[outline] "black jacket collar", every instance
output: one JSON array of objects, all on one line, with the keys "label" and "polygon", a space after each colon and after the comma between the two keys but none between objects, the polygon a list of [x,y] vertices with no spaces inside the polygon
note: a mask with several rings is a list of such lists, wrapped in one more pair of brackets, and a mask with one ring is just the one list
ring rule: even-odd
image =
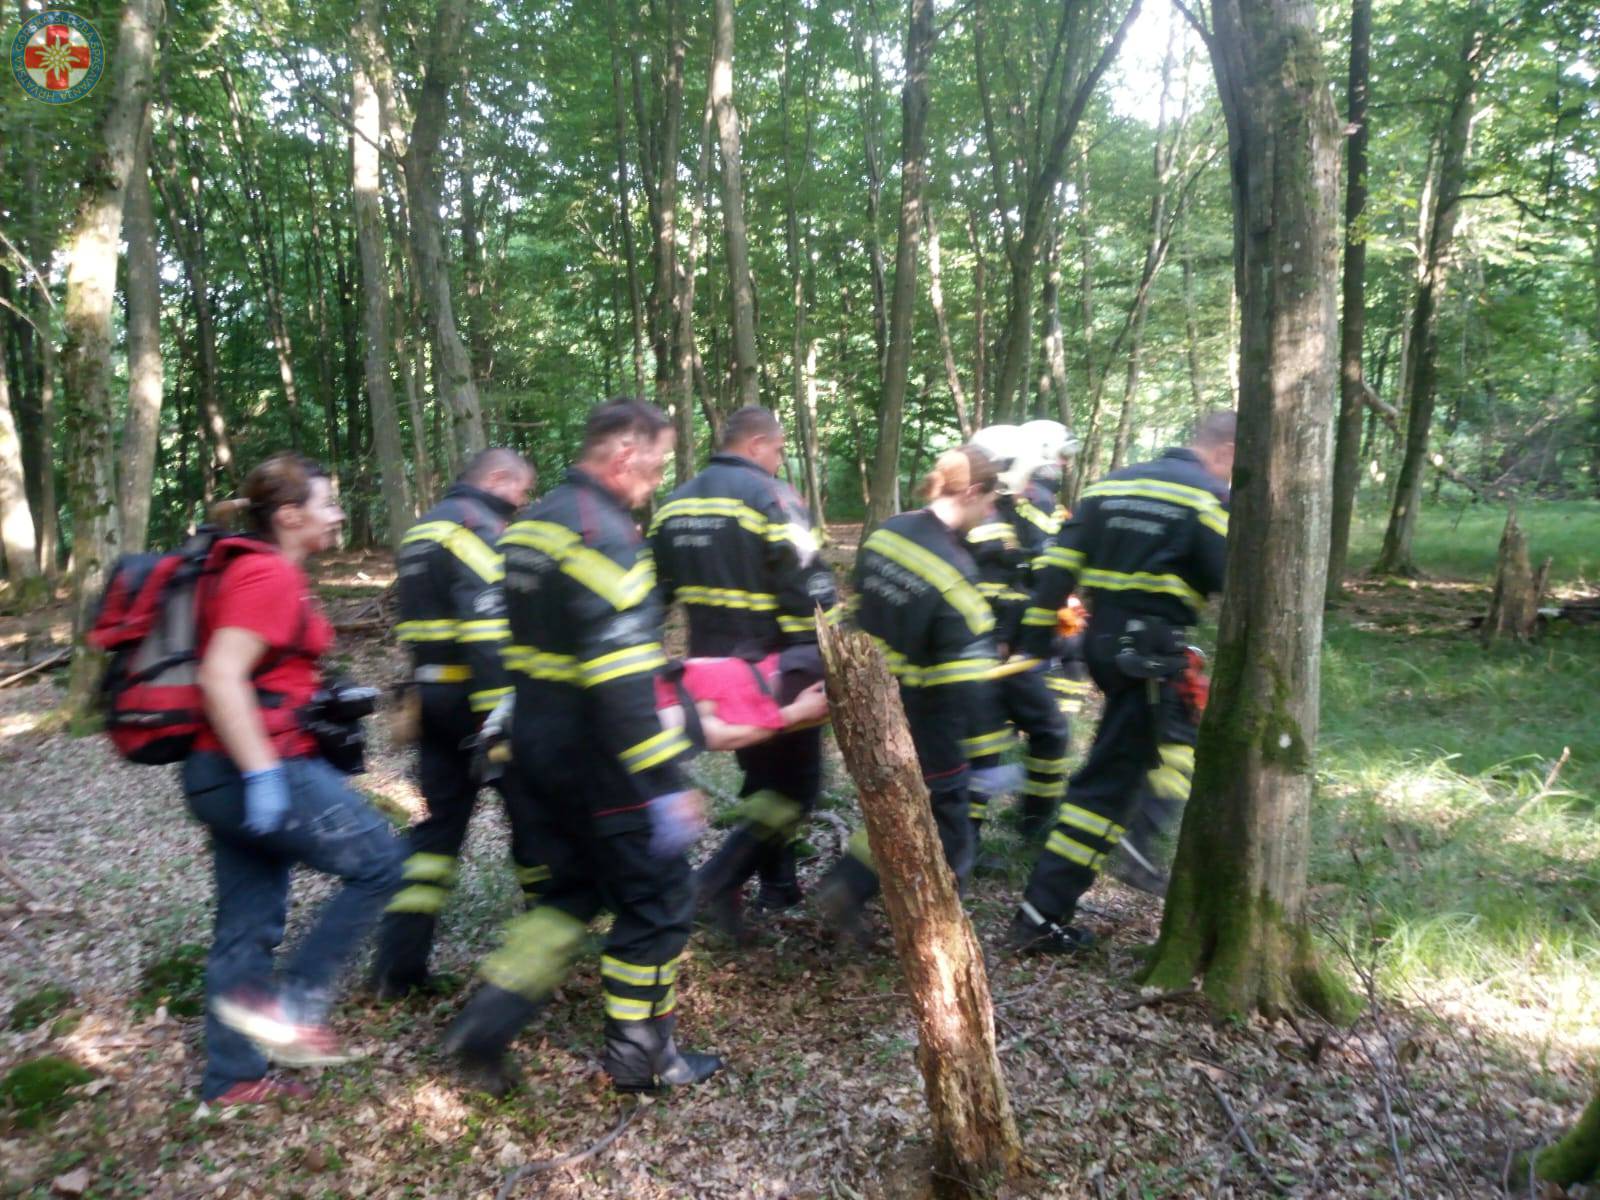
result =
[{"label": "black jacket collar", "polygon": [[464,498],[472,500],[488,509],[503,521],[509,520],[516,513],[516,507],[507,501],[472,485],[459,481],[452,484],[445,493],[447,498]]},{"label": "black jacket collar", "polygon": [[757,472],[766,478],[771,479],[771,474],[764,468],[752,460],[739,455],[726,452],[717,452],[712,454],[709,460],[709,464],[713,464],[742,467]]}]

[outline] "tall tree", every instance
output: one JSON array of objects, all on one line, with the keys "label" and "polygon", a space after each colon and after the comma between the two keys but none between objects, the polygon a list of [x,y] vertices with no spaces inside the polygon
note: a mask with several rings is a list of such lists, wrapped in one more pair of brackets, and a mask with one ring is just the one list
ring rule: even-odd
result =
[{"label": "tall tree", "polygon": [[715,29],[710,81],[710,93],[717,126],[721,165],[722,208],[731,300],[734,385],[739,406],[759,404],[759,373],[755,326],[755,297],[749,259],[748,238],[744,206],[739,119],[733,95],[733,58],[735,37],[733,0],[715,0]]},{"label": "tall tree", "polygon": [[4,354],[0,352],[0,550],[4,556],[7,579],[15,586],[38,576],[36,533],[26,491],[21,444],[18,438],[10,387],[10,371]]},{"label": "tall tree", "polygon": [[[67,290],[64,319],[62,431],[73,452],[67,458],[68,503],[73,523],[73,625],[75,638],[81,639],[117,548],[114,405],[110,390],[112,317],[125,196],[149,102],[157,27],[161,18],[158,0],[126,0],[122,9],[105,106],[97,128],[91,168],[80,184],[77,210],[67,248]],[[79,640],[69,679],[68,706],[76,710],[87,703],[96,681],[96,659]]]},{"label": "tall tree", "polygon": [[140,132],[125,199],[126,283],[128,382],[128,405],[121,448],[119,473],[121,496],[121,550],[128,554],[146,549],[163,399],[164,381],[160,327],[161,296],[149,167],[151,132],[148,114]]},{"label": "tall tree", "polygon": [[1405,444],[1389,517],[1375,572],[1393,575],[1415,575],[1417,570],[1412,549],[1437,391],[1439,348],[1439,316],[1452,263],[1455,234],[1465,188],[1475,96],[1487,63],[1486,16],[1482,0],[1475,0],[1469,8],[1457,58],[1451,59],[1455,82],[1442,139],[1416,296],[1410,318],[1404,387],[1407,416]]},{"label": "tall tree", "polygon": [[1341,1011],[1339,984],[1318,963],[1305,914],[1313,756],[1317,739],[1324,581],[1327,559],[1331,411],[1335,366],[1338,184],[1340,129],[1319,42],[1313,0],[1211,0],[1209,25],[1192,16],[1210,51],[1228,129],[1233,202],[1234,266],[1242,303],[1239,429],[1228,563],[1212,698],[1200,730],[1193,795],[1185,814],[1159,942],[1147,980],[1156,986],[1181,987],[1203,972],[1206,995],[1225,1014],[1284,1013],[1304,1002],[1331,1014]]},{"label": "tall tree", "polygon": [[482,409],[469,355],[456,324],[449,271],[446,263],[440,212],[442,197],[437,158],[447,121],[450,96],[463,69],[463,48],[471,0],[439,0],[422,79],[413,104],[414,120],[403,162],[411,237],[436,377],[437,398],[450,416],[449,456],[452,467],[487,445]]},{"label": "tall tree", "polygon": [[382,113],[371,65],[381,53],[377,0],[362,0],[354,33],[356,46],[352,68],[352,131],[351,144],[354,213],[360,263],[362,328],[365,341],[364,372],[390,544],[397,547],[414,514],[407,492],[405,466],[393,387],[388,294],[390,283],[385,265],[381,195]]},{"label": "tall tree", "polygon": [[1344,251],[1340,361],[1340,404],[1334,460],[1327,598],[1329,604],[1339,600],[1346,572],[1350,530],[1360,478],[1360,448],[1366,389],[1363,358],[1366,311],[1367,233],[1365,215],[1368,194],[1367,155],[1369,141],[1368,114],[1372,12],[1371,0],[1353,0],[1347,97],[1346,193],[1344,215]]},{"label": "tall tree", "polygon": [[900,443],[913,334],[913,319],[917,293],[917,259],[923,220],[923,198],[926,170],[929,93],[928,69],[936,38],[933,0],[908,0],[904,61],[905,77],[902,94],[901,204],[893,289],[889,317],[888,354],[882,389],[877,446],[866,518],[867,527],[872,529],[897,511]]}]

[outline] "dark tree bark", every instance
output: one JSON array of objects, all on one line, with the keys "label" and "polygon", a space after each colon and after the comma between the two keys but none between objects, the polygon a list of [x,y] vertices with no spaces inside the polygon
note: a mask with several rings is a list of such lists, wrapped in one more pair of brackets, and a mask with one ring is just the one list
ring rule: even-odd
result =
[{"label": "dark tree bark", "polygon": [[755,326],[755,298],[750,266],[744,206],[739,119],[733,97],[734,0],[715,0],[715,32],[710,84],[711,100],[717,127],[721,166],[722,210],[731,299],[733,379],[739,407],[759,404],[759,373]]},{"label": "dark tree bark", "polygon": [[[1538,1179],[1565,1187],[1600,1182],[1600,1091],[1596,1092],[1571,1130],[1560,1140],[1538,1152],[1532,1162],[1533,1173]],[[1524,1173],[1527,1167],[1520,1162],[1513,1171],[1513,1179]]]},{"label": "dark tree bark", "polygon": [[1061,267],[1061,241],[1058,215],[1049,239],[1045,265],[1046,276],[1041,296],[1045,322],[1045,352],[1051,393],[1055,401],[1057,419],[1070,430],[1074,428],[1066,366],[1064,334],[1060,313],[1060,292],[1063,277]]},{"label": "dark tree bark", "polygon": [[935,316],[947,383],[955,410],[958,425],[963,439],[969,439],[976,428],[971,418],[965,389],[962,383],[951,339],[943,292],[940,234],[937,216],[930,207],[926,214],[926,224],[930,301]]},{"label": "dark tree bark", "polygon": [[[713,111],[709,88],[701,125],[701,148],[697,166],[695,191],[692,197],[688,243],[688,259],[681,282],[677,286],[677,316],[674,408],[679,436],[676,446],[678,478],[686,480],[694,473],[693,432],[693,411],[699,365],[694,329],[694,310],[697,268],[704,238],[703,229],[712,150]],[[715,442],[718,432],[718,421],[707,397],[707,420]]]},{"label": "dark tree bark", "polygon": [[1412,550],[1437,389],[1438,341],[1438,316],[1453,259],[1454,236],[1466,179],[1472,115],[1477,88],[1486,64],[1486,40],[1481,3],[1475,3],[1462,43],[1454,93],[1439,156],[1439,171],[1428,229],[1421,278],[1410,322],[1410,333],[1404,389],[1407,415],[1405,446],[1383,544],[1374,571],[1379,574],[1411,576],[1418,574]]},{"label": "dark tree bark", "polygon": [[988,349],[986,315],[986,261],[985,248],[980,234],[976,211],[969,211],[968,229],[974,258],[974,302],[973,421],[975,430],[986,426],[987,408],[986,373]]},{"label": "dark tree bark", "polygon": [[617,192],[618,220],[624,256],[631,322],[634,395],[645,397],[644,349],[645,331],[644,307],[630,207],[631,186],[628,169],[627,116],[620,60],[613,49],[612,70],[614,102],[614,130],[617,173]]},{"label": "dark tree bark", "polygon": [[893,514],[898,495],[900,439],[913,334],[913,320],[917,291],[916,277],[926,170],[929,95],[928,68],[936,36],[932,0],[909,0],[904,59],[906,73],[902,96],[902,162],[900,215],[894,284],[890,310],[888,354],[882,393],[877,444],[866,523],[868,531]]},{"label": "dark tree bark", "polygon": [[1348,995],[1315,955],[1305,910],[1313,764],[1318,724],[1335,354],[1339,152],[1342,128],[1334,108],[1311,0],[1211,0],[1211,27],[1204,31],[1229,132],[1236,278],[1242,300],[1241,397],[1228,564],[1212,698],[1200,731],[1193,794],[1184,817],[1162,928],[1147,982],[1162,989],[1186,986],[1198,972],[1213,1006],[1223,1014],[1284,1013],[1304,1003],[1332,1016],[1348,1015]]},{"label": "dark tree bark", "polygon": [[873,641],[862,633],[840,631],[819,620],[818,634],[827,669],[832,718],[843,758],[859,790],[870,845],[919,1031],[918,1059],[933,1122],[933,1196],[963,1198],[996,1194],[1021,1168],[1021,1146],[996,1052],[993,1010],[982,951],[964,911],[953,875],[946,866],[895,683]]},{"label": "dark tree bark", "polygon": [[457,104],[460,132],[460,151],[457,167],[462,255],[462,277],[466,318],[466,342],[475,385],[481,389],[488,387],[492,372],[494,347],[489,298],[485,289],[481,202],[477,192],[477,170],[474,149],[476,126],[473,116],[475,111],[468,80],[464,77],[457,85]]},{"label": "dark tree bark", "polygon": [[1360,476],[1360,447],[1364,410],[1364,350],[1367,235],[1364,218],[1367,196],[1367,164],[1371,26],[1371,0],[1353,0],[1348,84],[1347,119],[1345,225],[1340,363],[1340,405],[1334,460],[1327,600],[1331,605],[1340,598],[1346,574],[1350,531]]},{"label": "dark tree bark", "polygon": [[108,91],[88,171],[80,185],[77,211],[67,246],[67,292],[65,308],[63,433],[73,452],[67,456],[68,503],[73,520],[73,627],[76,646],[70,671],[67,704],[69,711],[83,711],[97,682],[99,660],[81,640],[118,548],[114,407],[110,389],[112,318],[125,197],[149,103],[160,9],[154,0],[127,0],[122,10]]},{"label": "dark tree bark", "polygon": [[128,385],[128,404],[120,456],[121,552],[140,553],[146,548],[164,387],[160,325],[161,304],[149,165],[151,132],[148,115],[139,136],[125,199],[124,225],[127,245],[126,282]]},{"label": "dark tree bark", "polygon": [[[855,6],[852,24],[853,43],[858,75],[863,82],[858,90],[866,186],[867,243],[873,303],[873,331],[876,354],[877,378],[881,387],[887,369],[888,331],[886,267],[881,234],[882,161],[883,151],[878,99],[884,93],[878,44],[876,0],[868,0],[867,4]],[[864,19],[873,22],[870,29],[863,26]]]},{"label": "dark tree bark", "polygon": [[3,553],[7,578],[14,587],[38,576],[36,533],[27,494],[21,445],[18,438],[10,385],[11,374],[6,355],[0,352],[0,549]]},{"label": "dark tree bark", "polygon": [[1185,318],[1186,352],[1192,408],[1197,422],[1206,412],[1199,347],[1199,337],[1193,275],[1193,263],[1186,252],[1180,259]]}]

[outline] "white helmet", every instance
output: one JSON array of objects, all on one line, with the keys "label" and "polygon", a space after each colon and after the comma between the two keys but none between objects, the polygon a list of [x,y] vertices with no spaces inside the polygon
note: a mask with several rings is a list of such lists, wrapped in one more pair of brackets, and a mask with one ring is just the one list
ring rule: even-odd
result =
[{"label": "white helmet", "polygon": [[990,457],[1001,471],[1005,470],[1019,457],[1028,453],[1028,446],[1021,429],[1014,425],[997,424],[984,427],[973,435],[970,442]]},{"label": "white helmet", "polygon": [[1065,425],[1058,421],[1041,419],[1030,421],[1019,427],[1024,441],[1036,455],[1046,461],[1066,458],[1076,454],[1080,443],[1068,430]]}]

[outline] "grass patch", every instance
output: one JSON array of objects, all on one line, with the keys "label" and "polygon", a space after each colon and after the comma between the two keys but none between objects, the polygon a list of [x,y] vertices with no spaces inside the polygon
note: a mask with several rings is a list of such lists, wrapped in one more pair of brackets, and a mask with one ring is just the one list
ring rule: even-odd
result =
[{"label": "grass patch", "polygon": [[207,947],[199,944],[186,944],[146,966],[142,975],[140,988],[134,997],[131,1006],[135,1014],[142,1016],[153,1014],[160,1006],[165,1005],[169,1014],[178,1017],[199,1017],[205,1010],[205,971]]},{"label": "grass patch", "polygon": [[[1416,559],[1427,574],[1440,577],[1491,579],[1508,506],[1477,502],[1457,503],[1448,500],[1422,508],[1416,538]],[[1600,501],[1572,500],[1519,504],[1518,519],[1529,539],[1529,555],[1536,567],[1547,556],[1552,558],[1551,584],[1561,585],[1600,581]],[[1387,513],[1365,510],[1359,513],[1351,534],[1350,562],[1359,570],[1370,566],[1380,550]]]},{"label": "grass patch", "polygon": [[69,1008],[74,998],[71,990],[51,984],[19,1000],[13,1007],[10,1014],[10,1026],[13,1030],[24,1031],[36,1028],[55,1018]]},{"label": "grass patch", "polygon": [[45,1056],[18,1064],[0,1078],[0,1107],[15,1127],[24,1129],[36,1127],[48,1118],[64,1111],[82,1098],[70,1090],[93,1080],[92,1073],[78,1064],[56,1056]]}]

